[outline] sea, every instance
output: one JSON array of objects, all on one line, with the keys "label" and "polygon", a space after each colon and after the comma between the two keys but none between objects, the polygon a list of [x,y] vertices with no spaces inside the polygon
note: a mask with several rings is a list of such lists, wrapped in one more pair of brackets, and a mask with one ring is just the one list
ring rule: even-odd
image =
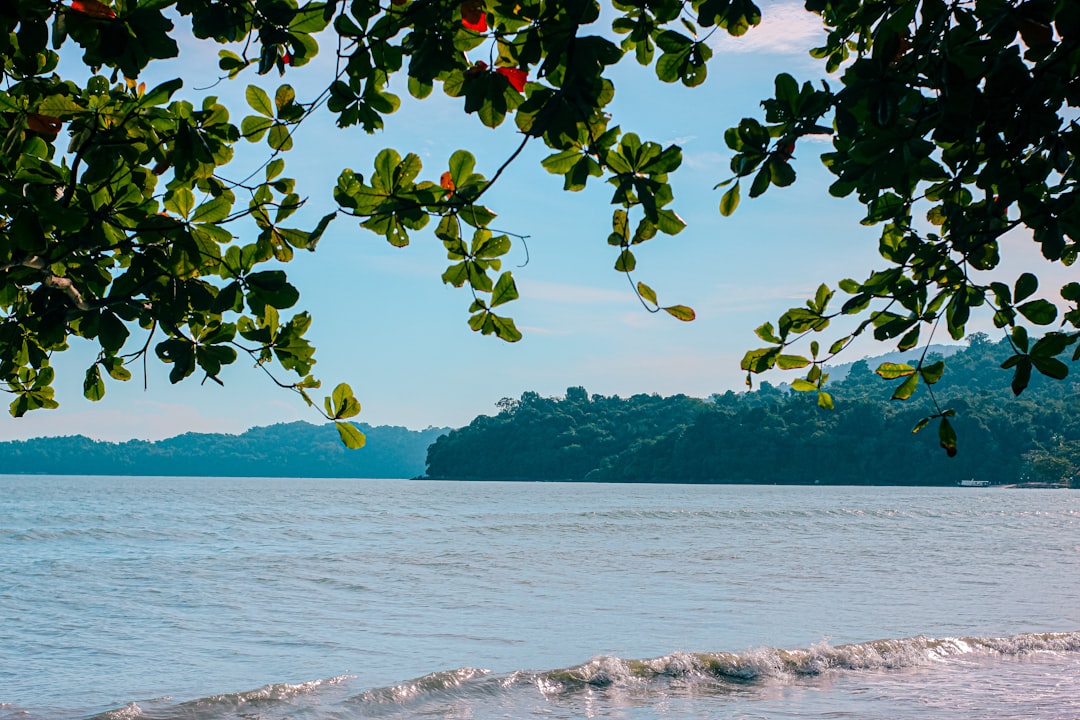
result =
[{"label": "sea", "polygon": [[1027,489],[463,482],[364,479],[0,476],[0,720],[281,720],[567,718],[889,718],[1080,718],[1080,491]]}]

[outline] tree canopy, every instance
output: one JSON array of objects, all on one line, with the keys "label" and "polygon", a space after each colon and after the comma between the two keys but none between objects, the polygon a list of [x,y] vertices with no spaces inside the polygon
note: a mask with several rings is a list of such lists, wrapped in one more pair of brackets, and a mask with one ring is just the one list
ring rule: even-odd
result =
[{"label": "tree canopy", "polygon": [[[950,372],[935,386],[938,400],[958,409],[955,427],[967,446],[979,448],[950,459],[940,452],[935,438],[902,430],[933,410],[934,403],[923,386],[905,403],[891,402],[880,393],[880,381],[866,359],[834,369],[836,392],[845,399],[831,412],[821,412],[812,396],[764,381],[754,392],[714,394],[708,401],[678,396],[637,395],[627,398],[590,395],[581,388],[569,388],[564,398],[548,398],[529,391],[518,400],[501,400],[498,415],[477,417],[472,423],[438,438],[427,452],[427,476],[442,479],[629,482],[893,485],[951,485],[972,477],[996,484],[1077,481],[1080,441],[1080,385],[1075,374],[1060,382],[1036,375],[1022,398],[1014,398],[1010,390],[993,383],[998,364],[1013,352],[1006,339],[993,343],[977,332],[968,347],[948,357]],[[932,350],[928,355],[935,363],[943,358]]]},{"label": "tree canopy", "polygon": [[[448,253],[443,282],[470,290],[469,326],[512,343],[522,336],[502,307],[519,296],[513,277],[501,264],[515,238],[492,229],[495,213],[483,196],[530,141],[548,146],[542,168],[561,177],[568,192],[602,181],[612,188],[611,244],[617,272],[634,274],[639,244],[683,230],[668,178],[682,163],[682,150],[624,131],[608,110],[616,91],[610,69],[625,59],[653,68],[659,81],[694,87],[706,82],[714,32],[742,36],[760,22],[761,10],[750,0],[654,0],[602,4],[589,0],[352,0],[70,0],[2,0],[0,43],[0,378],[14,414],[56,406],[50,357],[79,336],[100,348],[84,379],[85,397],[102,398],[106,379],[128,380],[131,365],[156,355],[176,383],[197,373],[217,382],[223,369],[244,355],[337,424],[345,443],[357,447],[364,439],[348,419],[360,406],[345,383],[316,405],[308,313],[292,311],[300,296],[282,268],[298,250],[314,250],[328,225],[341,215],[399,246],[430,225]],[[986,307],[1011,344],[1012,391],[1020,394],[1035,371],[1061,380],[1069,370],[1061,358],[1078,339],[1080,282],[1041,290],[1035,273],[1008,273],[1004,247],[1034,241],[1048,262],[1071,265],[1077,257],[1080,126],[1080,7],[1072,0],[805,0],[829,32],[823,46],[809,49],[831,78],[817,85],[780,74],[760,116],[746,118],[724,135],[734,155],[728,172],[718,172],[720,213],[729,216],[741,200],[796,181],[793,157],[805,138],[828,136],[833,147],[820,158],[835,176],[831,195],[856,196],[865,209],[864,224],[879,225],[883,269],[820,287],[813,299],[756,330],[766,347],[748,352],[741,363],[747,372],[809,368],[794,389],[817,393],[818,406],[833,406],[822,367],[857,336],[869,332],[906,350],[927,343],[941,325],[955,340],[965,336],[972,310]],[[401,103],[391,83],[422,101],[438,88],[484,125],[521,135],[518,149],[486,178],[467,149],[454,151],[445,166],[425,169],[416,153],[384,149],[365,173],[343,170],[321,219],[303,228],[288,223],[308,199],[285,170],[295,128],[318,110],[332,113],[341,129],[379,130]],[[174,21],[183,15],[197,39],[220,44],[219,69],[230,81],[248,77],[247,108],[227,107],[212,95],[187,100],[179,78],[148,88],[138,78],[150,65],[179,54]],[[878,368],[878,375],[899,381],[892,397],[902,400],[941,379],[944,365],[923,356],[913,364]],[[283,80],[315,57],[321,45],[334,48],[335,74],[325,85],[298,92]],[[240,142],[265,143],[267,161],[252,175],[232,177],[229,165]],[[631,281],[646,309],[690,321],[691,308],[664,304],[646,283]],[[846,314],[857,319],[854,328],[795,352],[791,346]],[[955,453],[952,410],[936,403],[917,428],[937,418],[941,446]]]}]

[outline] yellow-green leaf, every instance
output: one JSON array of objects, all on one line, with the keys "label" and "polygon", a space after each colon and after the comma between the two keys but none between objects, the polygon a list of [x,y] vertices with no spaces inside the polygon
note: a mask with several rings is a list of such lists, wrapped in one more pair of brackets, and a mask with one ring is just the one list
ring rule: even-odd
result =
[{"label": "yellow-green leaf", "polygon": [[343,443],[348,449],[358,449],[363,448],[366,443],[366,436],[356,426],[351,423],[343,422],[334,422]]},{"label": "yellow-green leaf", "polygon": [[721,198],[720,207],[720,214],[726,217],[732,215],[735,210],[738,206],[740,199],[740,188],[738,183],[726,191]]},{"label": "yellow-green leaf", "polygon": [[654,305],[658,305],[657,297],[652,288],[642,282],[638,282],[636,287],[639,295],[648,302]]},{"label": "yellow-green leaf", "polygon": [[265,117],[272,118],[274,115],[274,109],[268,94],[262,89],[253,85],[249,85],[246,90],[245,95],[247,101],[250,107]]},{"label": "yellow-green leaf", "polygon": [[807,358],[801,356],[780,354],[777,359],[777,366],[782,369],[796,369],[805,367],[811,363]]},{"label": "yellow-green leaf", "polygon": [[885,379],[895,379],[910,376],[915,373],[915,368],[907,364],[883,363],[874,371],[881,377]]},{"label": "yellow-green leaf", "polygon": [[670,315],[681,321],[687,322],[695,320],[696,314],[692,308],[682,305],[675,305],[661,308]]}]

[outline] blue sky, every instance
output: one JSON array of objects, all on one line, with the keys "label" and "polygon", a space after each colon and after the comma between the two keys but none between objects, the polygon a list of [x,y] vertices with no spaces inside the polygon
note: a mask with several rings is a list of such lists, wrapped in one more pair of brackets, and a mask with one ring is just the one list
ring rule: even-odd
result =
[{"label": "blue sky", "polygon": [[[742,387],[741,354],[759,343],[752,330],[812,294],[820,282],[865,274],[882,263],[876,255],[876,231],[859,226],[860,206],[827,196],[829,177],[816,156],[828,146],[809,142],[796,149],[799,183],[743,204],[731,219],[719,216],[716,183],[729,175],[723,129],[759,112],[757,103],[770,94],[775,73],[787,70],[801,80],[817,78],[819,69],[806,53],[819,29],[797,1],[765,3],[765,25],[741,39],[719,38],[706,84],[695,89],[664,85],[628,57],[615,73],[616,98],[611,110],[622,129],[684,148],[684,166],[673,176],[676,209],[689,225],[678,237],[661,236],[641,247],[636,277],[655,289],[663,304],[690,304],[699,316],[692,324],[644,311],[623,276],[612,269],[616,253],[604,242],[611,225],[610,186],[599,183],[578,194],[563,193],[561,179],[538,166],[548,151],[534,142],[485,198],[499,216],[495,227],[528,236],[528,257],[519,243],[507,258],[522,297],[508,308],[526,337],[515,345],[473,333],[466,324],[469,295],[440,282],[446,253],[430,231],[418,233],[410,247],[398,250],[343,216],[334,222],[315,254],[300,253],[287,269],[315,323],[309,335],[319,349],[316,371],[327,390],[340,381],[349,382],[364,407],[358,421],[413,427],[464,425],[478,414],[495,412],[495,401],[530,390],[554,396],[577,384],[599,394],[678,393],[700,396]],[[105,399],[94,404],[81,398],[82,373],[94,357],[91,348],[77,346],[55,359],[60,409],[0,420],[0,439],[76,434],[102,439],[161,438],[184,432],[240,432],[251,426],[318,417],[291,394],[276,389],[257,371],[239,362],[224,374],[225,388],[193,379],[171,387],[165,366],[150,360],[144,388],[140,369],[129,383],[110,382]],[[303,126],[285,169],[309,198],[312,218],[334,207],[330,192],[342,167],[368,174],[375,153],[384,146],[421,155],[427,177],[437,178],[455,148],[470,148],[478,158],[477,170],[490,177],[520,140],[511,121],[492,131],[461,111],[461,102],[435,93],[427,102],[407,102],[374,137],[355,129],[340,132],[324,117]],[[243,116],[242,89],[251,81],[273,90],[282,81],[293,83],[302,101],[317,90],[330,68],[326,54],[303,73],[259,78],[249,74],[213,89],[233,106],[235,123]],[[149,84],[181,74],[188,98],[216,77],[216,48],[184,45],[182,66],[174,63],[146,79]],[[853,347],[847,361],[890,349],[867,344]],[[241,156],[240,163],[262,156],[265,145]],[[404,87],[391,88],[406,100]]]}]

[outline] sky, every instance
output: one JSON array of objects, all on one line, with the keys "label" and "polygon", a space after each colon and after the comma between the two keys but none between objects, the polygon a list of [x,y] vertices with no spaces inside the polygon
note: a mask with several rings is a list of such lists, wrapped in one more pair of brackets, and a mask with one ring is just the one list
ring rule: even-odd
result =
[{"label": "sky", "polygon": [[[314,322],[309,336],[318,349],[315,371],[327,391],[339,382],[349,383],[364,408],[356,420],[374,425],[463,426],[480,414],[495,414],[497,400],[530,391],[561,397],[571,385],[604,395],[683,394],[700,397],[745,387],[739,361],[745,351],[760,345],[752,330],[812,296],[819,283],[864,276],[884,263],[877,255],[877,231],[859,225],[859,203],[828,196],[831,179],[817,157],[830,146],[810,139],[796,148],[797,184],[742,203],[732,218],[720,217],[718,183],[730,175],[723,131],[745,117],[760,117],[759,101],[771,94],[774,75],[787,71],[801,81],[820,77],[819,65],[806,54],[822,35],[820,21],[789,0],[763,3],[764,24],[740,40],[717,35],[707,83],[695,89],[661,83],[629,56],[613,72],[617,92],[610,111],[623,130],[683,148],[684,164],[672,177],[675,209],[689,225],[678,237],[660,236],[640,247],[636,277],[654,288],[662,304],[686,304],[697,312],[691,324],[644,311],[623,275],[612,270],[617,251],[606,244],[611,218],[611,187],[594,181],[583,193],[563,193],[561,177],[546,173],[538,162],[550,152],[534,141],[484,198],[499,215],[493,227],[529,237],[506,257],[522,298],[506,307],[525,337],[515,345],[472,332],[467,325],[469,293],[441,283],[446,253],[430,229],[415,234],[411,246],[399,250],[344,216],[334,221],[314,254],[300,252],[286,268]],[[168,368],[154,359],[128,383],[108,382],[106,398],[95,404],[81,397],[82,374],[96,356],[92,347],[75,339],[71,350],[55,357],[59,409],[0,419],[0,440],[78,434],[102,440],[158,439],[186,432],[241,432],[252,426],[321,418],[293,394],[277,389],[259,371],[240,361],[223,373],[224,387],[193,377],[173,387],[167,380]],[[438,178],[454,149],[468,148],[477,156],[477,171],[490,177],[521,140],[511,120],[493,131],[462,112],[461,101],[435,93],[425,102],[409,101],[403,77],[391,89],[405,101],[383,131],[370,137],[360,129],[337,130],[329,118],[316,116],[299,130],[285,170],[309,199],[306,218],[316,218],[335,207],[330,193],[343,167],[369,175],[373,156],[385,146],[420,155],[428,178]],[[180,63],[168,63],[144,78],[149,85],[179,75],[186,81],[178,96],[220,95],[232,109],[235,123],[244,115],[243,88],[251,82],[273,91],[281,82],[293,83],[302,102],[318,92],[332,68],[326,51],[303,72],[284,77],[246,75],[199,93],[215,82],[217,48],[183,42]],[[893,349],[868,342],[853,346],[841,362]],[[262,162],[265,145],[240,153],[237,164]],[[795,377],[787,374],[769,378],[776,383]]]}]

